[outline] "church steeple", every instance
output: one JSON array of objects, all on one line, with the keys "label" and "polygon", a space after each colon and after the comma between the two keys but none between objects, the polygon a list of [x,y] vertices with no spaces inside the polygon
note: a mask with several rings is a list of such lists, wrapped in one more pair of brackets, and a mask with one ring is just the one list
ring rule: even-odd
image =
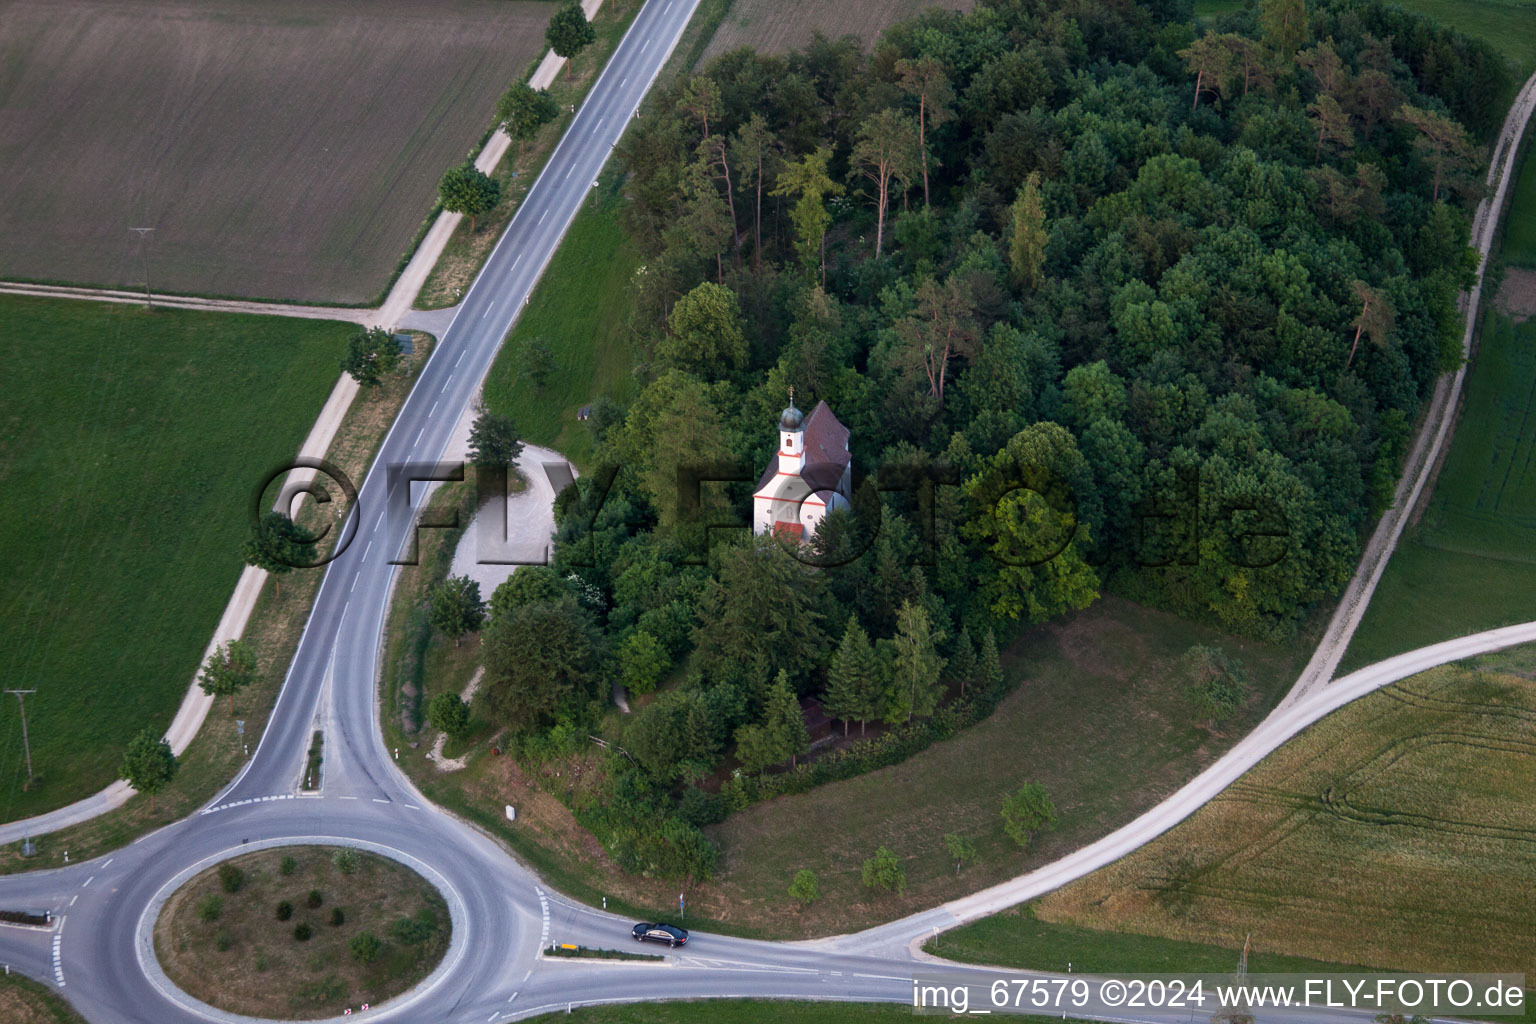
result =
[{"label": "church steeple", "polygon": [[804,430],[804,416],[794,404],[793,387],[789,388],[789,404],[780,415],[779,428],[781,437],[778,455],[780,472],[799,475],[803,464]]}]

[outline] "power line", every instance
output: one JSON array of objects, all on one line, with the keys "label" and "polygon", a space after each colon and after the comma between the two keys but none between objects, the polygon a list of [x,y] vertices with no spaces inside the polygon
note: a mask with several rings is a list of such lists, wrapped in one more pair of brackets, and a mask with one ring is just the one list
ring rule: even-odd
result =
[{"label": "power line", "polygon": [[34,776],[26,721],[24,697],[36,693],[36,689],[6,689],[4,693],[16,695],[20,706],[22,733],[27,771],[27,782],[26,789],[30,789],[34,781]]}]

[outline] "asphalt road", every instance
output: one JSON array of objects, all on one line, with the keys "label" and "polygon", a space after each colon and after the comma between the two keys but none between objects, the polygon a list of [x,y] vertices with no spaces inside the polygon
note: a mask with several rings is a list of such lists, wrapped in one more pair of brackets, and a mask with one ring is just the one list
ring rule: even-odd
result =
[{"label": "asphalt road", "polygon": [[[914,975],[972,981],[983,993],[996,972],[920,962],[910,947],[931,929],[987,909],[981,902],[942,908],[853,936],[810,943],[778,944],[700,934],[660,965],[541,960],[539,950],[549,941],[616,947],[628,944],[631,921],[588,908],[541,889],[537,879],[484,835],[431,808],[396,769],[376,727],[375,672],[385,604],[396,571],[391,562],[410,534],[406,516],[385,509],[390,496],[402,507],[424,487],[390,479],[390,465],[436,462],[523,302],[691,14],[698,0],[648,0],[430,359],[362,487],[353,541],[328,569],[272,720],[241,777],[207,809],[99,860],[58,870],[0,878],[0,908],[52,909],[59,917],[53,930],[0,926],[0,962],[56,986],[90,1021],[159,1024],[245,1020],[196,1003],[163,979],[148,936],[160,902],[188,877],[227,856],[270,844],[348,842],[385,852],[420,870],[445,893],[454,923],[453,943],[441,967],[417,990],[365,1015],[392,1022],[497,1022],[587,1003],[669,998],[741,996],[911,1002]],[[1516,632],[1503,632],[1415,658],[1392,669],[1407,674],[1435,662],[1517,642]],[[306,749],[315,728],[325,731],[325,774],[319,795],[298,795]],[[1092,1004],[1072,1012],[1126,1021],[1188,1022],[1188,1009],[1133,1012]],[[1261,1021],[1339,1023],[1365,1020],[1369,1014],[1319,1010],[1260,1013]],[[1383,685],[1385,671],[1357,685]],[[1312,703],[1289,710],[1305,718]]]}]

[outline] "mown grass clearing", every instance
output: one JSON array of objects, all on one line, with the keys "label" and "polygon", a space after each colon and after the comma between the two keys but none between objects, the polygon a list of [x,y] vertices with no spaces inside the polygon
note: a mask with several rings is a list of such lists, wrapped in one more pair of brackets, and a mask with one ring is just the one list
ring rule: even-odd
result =
[{"label": "mown grass clearing", "polygon": [[343,0],[319,7],[299,0],[222,0],[194,5],[157,3],[106,6],[84,0],[8,4],[0,44],[7,57],[6,87],[0,97],[1,230],[7,239],[0,276],[109,285],[141,285],[145,270],[133,226],[154,226],[148,245],[149,276],[157,289],[361,305],[378,297],[435,199],[438,177],[470,149],[490,122],[497,96],[545,51],[544,28],[554,4],[471,0],[448,5],[417,0]]},{"label": "mown grass clearing", "polygon": [[871,48],[886,27],[936,7],[967,12],[974,7],[974,0],[865,0],[861,3],[832,3],[822,0],[735,0],[703,54],[702,62],[742,46],[749,46],[763,53],[783,53],[809,43],[816,32],[833,39],[850,34],[858,37],[866,49]]},{"label": "mown grass clearing", "polygon": [[[1039,919],[1078,928],[1106,929],[1238,949],[1249,934],[1257,951],[1416,971],[1531,971],[1536,965],[1536,933],[1530,928],[1529,880],[1536,869],[1536,810],[1527,797],[1536,783],[1536,751],[1530,739],[1536,719],[1536,650],[1530,646],[1424,673],[1348,705],[1289,742],[1184,823],[1126,858],[1037,901]],[[943,953],[991,961],[1008,948],[1038,957],[1051,948],[1013,935],[1029,927],[1025,916],[984,922],[945,937]]]},{"label": "mown grass clearing", "polygon": [[248,534],[251,490],[271,468],[294,456],[334,384],[350,324],[0,296],[0,357],[16,386],[6,391],[0,453],[0,547],[8,558],[0,596],[0,647],[8,688],[36,688],[26,705],[37,787],[27,792],[17,701],[0,705],[0,818],[30,816],[84,796],[115,780],[125,742],[147,724],[163,730],[183,696],[243,565],[239,549]]},{"label": "mown grass clearing", "polygon": [[344,1009],[381,1002],[408,989],[432,971],[448,947],[452,926],[442,896],[427,881],[398,862],[353,848],[297,846],[271,849],[229,860],[196,876],[168,899],[155,926],[156,955],[170,978],[186,992],[214,1006],[240,1014],[277,1019],[309,1019],[339,1016]]},{"label": "mown grass clearing", "polygon": [[1463,409],[1447,456],[1420,522],[1404,533],[1340,668],[1344,672],[1401,652],[1468,633],[1536,618],[1536,417],[1536,319],[1517,324],[1503,314],[1490,310],[1468,380]]},{"label": "mown grass clearing", "polygon": [[[604,395],[624,405],[639,387],[633,373],[633,334],[629,324],[633,279],[642,267],[619,222],[622,195],[615,175],[610,172],[582,207],[497,356],[483,386],[486,407],[511,416],[528,442],[558,450],[578,466],[584,466],[592,453],[591,433],[577,417],[580,409]],[[542,387],[528,373],[527,349],[532,343],[547,346],[553,361]]]},{"label": "mown grass clearing", "polygon": [[[1024,680],[990,718],[896,766],[749,807],[709,830],[723,852],[716,880],[688,891],[688,923],[748,935],[789,938],[841,933],[894,918],[1014,876],[1104,834],[1170,793],[1250,728],[1286,689],[1305,657],[1305,644],[1283,649],[1223,637],[1210,628],[1108,597],[1083,613],[1030,632],[1005,655],[1004,668]],[[675,910],[677,886],[627,875],[618,870],[552,791],[578,792],[601,779],[599,758],[572,759],[548,765],[534,779],[509,759],[478,751],[464,771],[440,776],[418,748],[400,760],[428,796],[498,832],[545,877],[570,895],[644,917]],[[1244,663],[1256,686],[1248,707],[1214,736],[1194,721],[1177,659],[1195,643],[1218,643]],[[1055,831],[1037,835],[1026,852],[1005,835],[999,811],[1003,795],[1029,780],[1044,782],[1062,818]],[[896,850],[907,876],[905,896],[875,893],[861,885],[861,863],[883,843]],[[818,874],[822,898],[803,910],[786,892],[791,879],[803,867]],[[951,831],[972,837],[980,856],[957,875],[942,838]],[[517,806],[517,824],[502,821],[503,804]],[[816,843],[806,843],[807,828],[816,828]]]}]

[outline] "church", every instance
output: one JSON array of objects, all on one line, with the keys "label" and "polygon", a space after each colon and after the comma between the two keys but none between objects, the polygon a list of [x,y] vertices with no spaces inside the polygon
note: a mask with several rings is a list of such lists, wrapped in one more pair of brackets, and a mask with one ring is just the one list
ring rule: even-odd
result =
[{"label": "church", "polygon": [[823,517],[831,510],[850,507],[851,460],[848,429],[840,423],[824,400],[819,402],[807,417],[795,407],[791,388],[789,405],[782,412],[778,426],[780,439],[778,450],[770,461],[754,492],[754,534],[770,533],[808,542]]}]

